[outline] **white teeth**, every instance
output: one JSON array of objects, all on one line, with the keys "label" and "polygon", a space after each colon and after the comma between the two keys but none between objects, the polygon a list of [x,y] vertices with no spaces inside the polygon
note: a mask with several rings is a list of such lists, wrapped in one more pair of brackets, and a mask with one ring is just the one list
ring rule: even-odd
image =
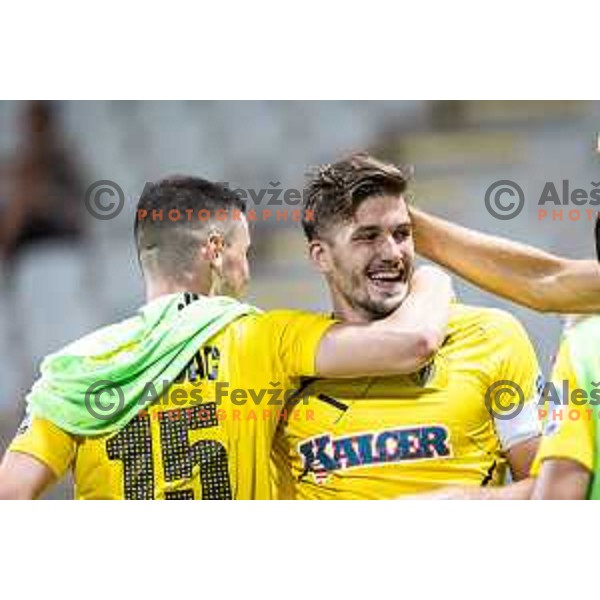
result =
[{"label": "white teeth", "polygon": [[389,280],[391,281],[399,279],[401,275],[400,273],[377,273],[370,275],[371,280],[372,279],[379,280]]}]

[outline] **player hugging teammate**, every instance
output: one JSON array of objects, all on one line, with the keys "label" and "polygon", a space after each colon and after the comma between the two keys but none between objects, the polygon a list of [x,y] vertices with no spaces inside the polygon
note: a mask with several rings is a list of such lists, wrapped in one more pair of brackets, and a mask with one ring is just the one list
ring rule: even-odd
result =
[{"label": "player hugging teammate", "polygon": [[[0,498],[35,498],[68,470],[73,470],[76,498],[173,499],[290,498],[398,498],[421,494],[437,497],[486,498],[596,497],[596,427],[577,421],[541,435],[536,409],[541,380],[534,350],[521,324],[505,311],[467,306],[454,301],[449,277],[432,266],[414,270],[415,249],[489,290],[545,311],[596,312],[600,305],[600,270],[595,261],[566,261],[527,247],[466,230],[410,208],[406,198],[409,178],[402,169],[362,153],[318,169],[306,187],[303,225],[311,259],[326,281],[332,306],[331,316],[284,310],[264,313],[239,301],[249,277],[247,257],[250,235],[242,201],[226,187],[193,177],[169,177],[145,188],[138,206],[140,211],[238,211],[242,219],[174,222],[137,218],[135,236],[147,290],[147,302],[134,317],[90,334],[44,360],[41,377],[28,396],[28,415],[0,465]],[[593,319],[577,326],[562,347],[554,377],[570,378],[581,386],[600,373],[593,350],[600,328]],[[523,391],[523,408],[515,419],[499,419],[487,392],[499,381],[511,381]],[[257,418],[255,394],[277,386],[286,391],[284,407]],[[89,407],[102,405],[101,394],[118,394],[117,409],[100,417]],[[168,382],[161,394],[144,394],[147,383]],[[215,402],[224,385],[236,391]],[[201,382],[201,398],[192,395]]]}]

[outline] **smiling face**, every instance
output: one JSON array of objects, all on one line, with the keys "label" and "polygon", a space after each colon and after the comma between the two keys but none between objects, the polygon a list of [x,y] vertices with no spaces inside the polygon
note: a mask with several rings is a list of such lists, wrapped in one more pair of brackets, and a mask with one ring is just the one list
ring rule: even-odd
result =
[{"label": "smiling face", "polygon": [[415,254],[410,220],[406,203],[402,195],[373,195],[361,202],[351,220],[337,224],[322,239],[314,240],[310,245],[311,255],[328,281],[336,313],[348,320],[372,320],[385,317],[401,305],[409,290],[409,282],[412,274]]}]

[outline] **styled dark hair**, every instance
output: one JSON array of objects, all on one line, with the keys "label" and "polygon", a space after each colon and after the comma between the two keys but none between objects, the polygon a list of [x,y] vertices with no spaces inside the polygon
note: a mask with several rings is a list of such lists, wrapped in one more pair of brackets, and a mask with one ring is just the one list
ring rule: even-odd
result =
[{"label": "styled dark hair", "polygon": [[334,164],[322,165],[307,183],[303,193],[304,206],[302,226],[309,241],[323,236],[334,225],[348,221],[352,218],[361,203],[372,196],[389,194],[398,195],[406,191],[411,171],[379,160],[365,153],[357,153]]},{"label": "styled dark hair", "polygon": [[[190,268],[195,258],[199,244],[204,241],[209,230],[217,224],[226,237],[231,228],[233,211],[245,212],[245,203],[243,199],[224,184],[214,183],[202,178],[178,175],[167,177],[146,185],[138,202],[134,227],[134,234],[140,262],[144,270],[158,271],[162,274],[176,277]],[[227,211],[228,218],[218,223],[213,219],[218,211]],[[200,210],[210,217],[203,219],[199,218]],[[173,220],[169,217],[177,215],[181,218]]]}]

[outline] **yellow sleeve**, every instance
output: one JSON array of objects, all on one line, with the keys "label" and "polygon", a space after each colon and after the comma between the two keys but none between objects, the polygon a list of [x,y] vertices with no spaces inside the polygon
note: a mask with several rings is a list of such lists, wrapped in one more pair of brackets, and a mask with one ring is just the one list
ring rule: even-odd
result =
[{"label": "yellow sleeve", "polygon": [[76,451],[76,442],[74,438],[49,421],[36,417],[31,418],[27,417],[7,450],[24,453],[32,456],[47,465],[57,478],[61,478],[73,462]]},{"label": "yellow sleeve", "polygon": [[261,325],[271,347],[277,351],[283,372],[292,377],[310,377],[316,375],[316,356],[320,341],[324,334],[336,321],[328,317],[318,314],[300,311],[288,310],[278,310],[265,313],[260,317]]},{"label": "yellow sleeve", "polygon": [[499,377],[517,384],[523,393],[525,402],[537,401],[543,386],[543,381],[535,350],[526,331],[519,321],[511,315],[505,313],[499,324],[501,328],[504,341],[504,355],[500,366]]},{"label": "yellow sleeve", "polygon": [[544,384],[536,354],[528,335],[524,328],[516,318],[503,311],[498,311],[490,332],[493,339],[492,344],[496,344],[498,361],[493,369],[493,378],[488,389],[490,399],[494,398],[499,404],[492,404],[494,411],[494,423],[503,448],[507,450],[520,443],[539,436],[542,432],[538,417],[538,400]]},{"label": "yellow sleeve", "polygon": [[[544,403],[545,421],[544,434],[531,471],[534,476],[538,476],[543,461],[552,458],[568,459],[578,462],[588,470],[593,471],[594,446],[593,431],[593,413],[588,405],[579,406],[574,403],[564,399],[568,403],[559,405],[550,401]],[[563,403],[562,392],[566,384],[570,393],[580,387],[571,360],[568,342],[564,341],[561,346],[552,375],[552,383]]]}]

